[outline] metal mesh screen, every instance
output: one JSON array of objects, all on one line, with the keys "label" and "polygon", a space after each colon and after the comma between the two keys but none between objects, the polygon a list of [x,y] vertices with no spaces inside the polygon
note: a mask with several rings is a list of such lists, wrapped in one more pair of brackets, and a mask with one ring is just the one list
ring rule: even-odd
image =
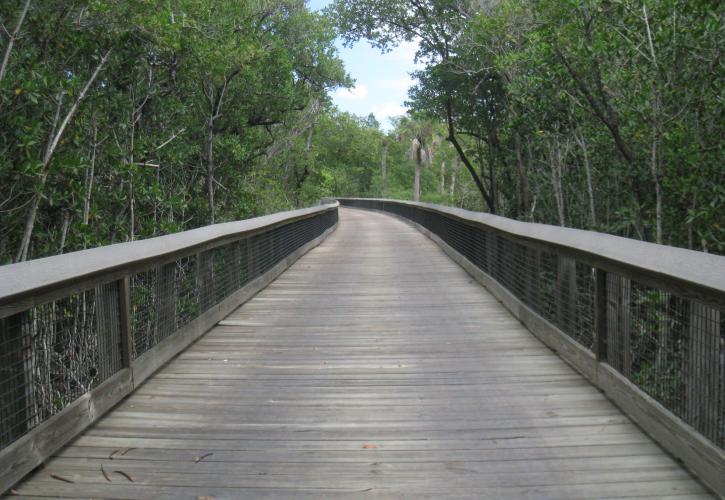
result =
[{"label": "metal mesh screen", "polygon": [[227,244],[170,262],[152,269],[134,274],[131,278],[131,325],[133,337],[133,358],[136,358],[202,314],[218,304],[251,281],[265,273],[306,243],[319,236],[337,222],[337,211],[329,211],[316,217],[304,219],[249,236]]},{"label": "metal mesh screen", "polygon": [[725,447],[725,321],[720,311],[694,300],[689,300],[613,273],[607,273],[607,362],[648,394],[719,446]]},{"label": "metal mesh screen", "polygon": [[[112,281],[23,311],[0,319],[0,450],[9,445],[124,368],[122,329],[122,281]],[[336,224],[338,211],[331,210],[260,232],[207,250],[189,254],[130,275],[128,324],[132,335],[130,358],[134,360],[227,298],[242,287],[271,269],[289,255]]]},{"label": "metal mesh screen", "polygon": [[688,298],[681,297],[610,272],[600,274],[606,278],[606,310],[604,321],[606,329],[601,340],[596,337],[596,312],[597,268],[558,253],[555,248],[521,241],[504,233],[433,211],[392,201],[343,199],[340,204],[392,213],[415,222],[433,233],[504,287],[535,312],[556,326],[566,335],[587,349],[594,350],[598,339],[607,347],[600,357],[648,394],[720,447],[725,447],[725,312]]},{"label": "metal mesh screen", "polygon": [[98,287],[41,305],[0,320],[0,442],[0,448],[5,447],[64,408],[76,399],[121,369],[120,332],[118,308],[119,289],[116,281]]}]

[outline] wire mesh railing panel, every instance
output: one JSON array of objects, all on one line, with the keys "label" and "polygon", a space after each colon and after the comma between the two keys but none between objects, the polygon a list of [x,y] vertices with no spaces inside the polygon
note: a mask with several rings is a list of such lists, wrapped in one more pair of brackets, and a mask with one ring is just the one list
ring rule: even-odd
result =
[{"label": "wire mesh railing panel", "polygon": [[607,362],[645,392],[719,446],[725,447],[725,398],[723,392],[725,385],[725,324],[720,310],[638,282],[614,273],[608,273],[607,294]]},{"label": "wire mesh railing panel", "polygon": [[[248,295],[247,291],[231,298],[248,284],[251,291],[257,291],[265,282],[253,283],[306,244],[316,239],[338,222],[336,206],[303,210],[294,215],[271,218],[277,223],[264,225],[251,221],[212,231],[219,240],[204,241],[198,237],[205,232],[169,236],[163,241],[133,243],[133,247],[100,248],[89,251],[89,269],[67,271],[70,255],[52,257],[60,270],[48,274],[35,271],[30,283],[16,290],[5,286],[0,297],[0,451],[13,450],[10,454],[0,453],[0,493],[8,488],[93,421],[108,407],[132,391],[134,384],[150,375],[154,370],[218,320],[219,314],[239,305]],[[11,284],[16,282],[14,273],[27,272],[25,267],[9,269],[12,265],[3,269]],[[19,465],[10,462],[17,453],[27,453]],[[159,350],[153,350],[167,339],[172,341]],[[72,404],[77,414],[64,413]],[[109,382],[98,392],[92,392],[104,382]],[[73,431],[68,433],[69,421],[73,424]],[[34,265],[30,262],[16,266]]]},{"label": "wire mesh railing panel", "polygon": [[252,280],[264,274],[297,249],[320,235],[337,222],[337,211],[329,211],[315,217],[303,219],[267,230],[214,248],[183,257],[169,263],[133,274],[130,282],[131,326],[133,342],[133,359],[137,358],[183,327],[226,299]]},{"label": "wire mesh railing panel", "polygon": [[200,291],[197,270],[198,255],[194,254],[154,268],[133,274],[130,279],[131,327],[133,342],[132,358],[135,359],[188,323],[200,314]]},{"label": "wire mesh railing panel", "polygon": [[[542,242],[532,243],[476,222],[467,223],[459,218],[406,203],[380,200],[342,200],[343,205],[386,211],[415,222],[437,236],[471,263],[499,283],[520,301],[584,348],[598,352],[599,357],[646,393],[718,446],[725,449],[725,311],[636,281],[617,273],[602,270],[564,254],[559,248]],[[598,298],[597,291],[602,288],[607,297]],[[597,333],[598,325],[605,330]]]},{"label": "wire mesh railing panel", "polygon": [[117,284],[113,282],[38,306],[0,320],[0,330],[4,334],[0,338],[0,448],[7,446],[60,411],[72,402],[120,370],[122,361],[119,349],[120,333]]}]

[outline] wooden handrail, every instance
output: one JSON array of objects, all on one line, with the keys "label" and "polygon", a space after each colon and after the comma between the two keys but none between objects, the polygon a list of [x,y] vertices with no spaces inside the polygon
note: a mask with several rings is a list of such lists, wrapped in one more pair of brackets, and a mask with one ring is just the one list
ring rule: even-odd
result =
[{"label": "wooden handrail", "polygon": [[597,232],[536,223],[529,223],[489,214],[435,204],[397,200],[370,198],[336,198],[344,204],[351,201],[388,202],[439,213],[470,224],[477,224],[508,235],[513,238],[555,249],[599,268],[625,273],[634,279],[641,279],[645,282],[664,287],[676,293],[681,293],[719,307],[725,307],[725,257],[691,250],[641,241]]},{"label": "wooden handrail", "polygon": [[331,202],[323,205],[283,212],[245,220],[218,224],[148,239],[121,243],[18,263],[0,266],[0,318],[13,314],[20,308],[26,308],[61,294],[70,287],[89,286],[101,281],[111,281],[121,274],[127,274],[139,269],[172,260],[180,254],[186,254],[219,246],[229,241],[283,224],[317,215],[337,208],[338,202]]},{"label": "wooden handrail", "polygon": [[342,205],[387,212],[408,221],[437,243],[448,255],[499,299],[530,331],[589,379],[662,445],[681,460],[719,494],[725,494],[725,430],[722,426],[725,397],[721,389],[725,376],[725,257],[633,240],[595,232],[521,222],[497,216],[437,205],[388,199],[338,198]]},{"label": "wooden handrail", "polygon": [[[0,471],[0,494],[99,418],[175,355],[273,280],[303,254],[324,239],[336,227],[338,202],[334,201],[309,208],[278,213],[242,221],[225,223],[135,242],[117,244],[0,267],[0,403]],[[94,364],[89,371],[97,375],[82,374],[91,390],[80,395],[59,389],[36,375],[36,369],[65,371],[64,363],[38,365],[33,360],[37,350],[62,353],[84,348]],[[45,392],[60,391],[69,404],[60,409],[33,398],[38,386]],[[75,346],[72,335],[81,335],[87,342]],[[183,309],[183,319],[176,314]]]}]

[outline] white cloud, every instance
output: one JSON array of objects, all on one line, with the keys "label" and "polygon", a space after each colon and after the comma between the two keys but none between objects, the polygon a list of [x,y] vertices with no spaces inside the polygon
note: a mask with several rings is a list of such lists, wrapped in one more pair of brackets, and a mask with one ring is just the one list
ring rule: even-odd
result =
[{"label": "white cloud", "polygon": [[415,55],[418,49],[418,44],[415,40],[410,42],[403,42],[399,45],[391,50],[386,56],[398,62],[407,63],[412,67],[419,68],[423,66],[419,64],[414,65]]},{"label": "white cloud", "polygon": [[339,98],[357,100],[365,99],[368,95],[368,88],[365,84],[360,84],[348,89],[339,89],[335,92],[335,96]]},{"label": "white cloud", "polygon": [[388,79],[380,80],[379,84],[381,88],[390,89],[390,90],[407,91],[415,82],[410,76],[406,76],[401,78],[395,79]]},{"label": "white cloud", "polygon": [[405,115],[407,110],[400,102],[388,101],[372,107],[371,111],[382,125],[384,129],[388,130],[389,119],[398,116]]}]

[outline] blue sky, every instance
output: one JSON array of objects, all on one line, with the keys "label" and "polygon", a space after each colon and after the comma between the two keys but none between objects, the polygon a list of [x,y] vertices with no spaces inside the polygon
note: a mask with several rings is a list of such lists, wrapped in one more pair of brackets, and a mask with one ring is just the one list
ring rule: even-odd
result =
[{"label": "blue sky", "polygon": [[[417,68],[413,61],[417,44],[411,43],[403,44],[389,53],[381,54],[379,50],[372,48],[366,41],[361,41],[351,48],[344,48],[339,40],[336,44],[347,71],[355,81],[355,87],[351,89],[342,89],[333,93],[333,102],[342,110],[365,116],[372,112],[385,130],[390,130],[389,118],[406,113],[404,102],[407,98],[407,89],[414,83],[408,74]],[[328,5],[331,0],[309,0],[308,4],[311,9],[319,10]]]}]

